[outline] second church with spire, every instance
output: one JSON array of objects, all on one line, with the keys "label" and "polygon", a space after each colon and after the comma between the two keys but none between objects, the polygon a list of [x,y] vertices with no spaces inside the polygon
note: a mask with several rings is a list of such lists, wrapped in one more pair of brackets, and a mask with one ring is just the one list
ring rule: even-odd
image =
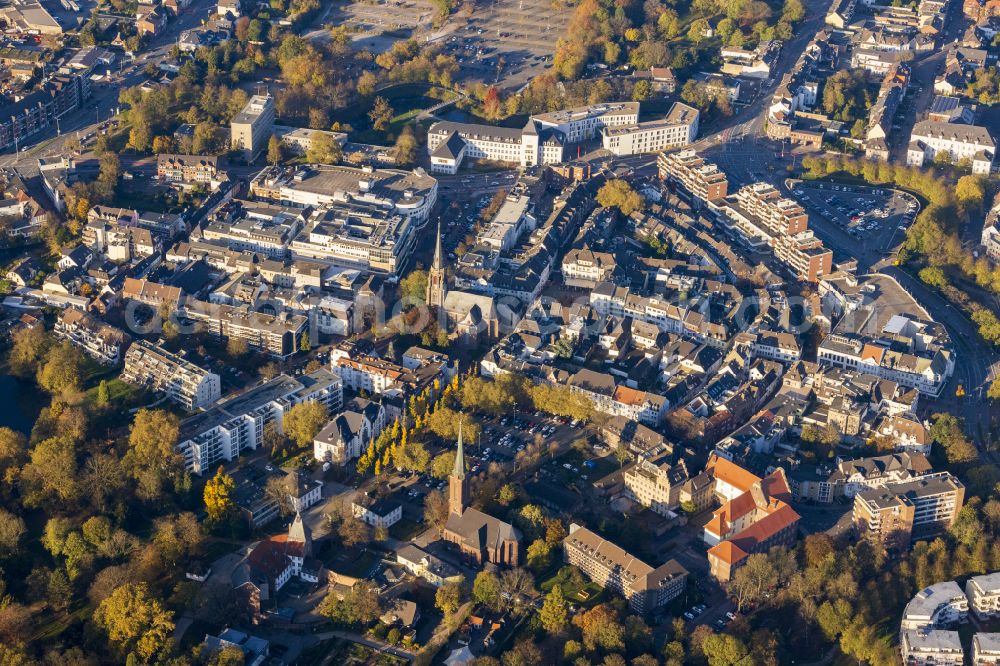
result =
[{"label": "second church with spire", "polygon": [[520,563],[520,546],[521,534],[514,526],[466,505],[468,501],[468,482],[465,466],[462,427],[460,421],[455,464],[453,471],[449,479],[449,515],[443,533],[444,539],[457,545],[463,554],[474,559],[479,563],[488,562],[499,565],[516,566]]}]

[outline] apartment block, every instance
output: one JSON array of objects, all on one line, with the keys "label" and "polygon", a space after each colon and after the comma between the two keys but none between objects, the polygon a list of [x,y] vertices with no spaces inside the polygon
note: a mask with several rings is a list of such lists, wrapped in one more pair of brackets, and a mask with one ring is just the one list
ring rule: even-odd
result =
[{"label": "apartment block", "polygon": [[903,663],[907,666],[964,666],[964,651],[957,631],[934,629],[921,631],[913,630],[903,631],[901,637],[901,654]]},{"label": "apartment block", "polygon": [[275,118],[275,101],[270,95],[253,95],[241,112],[234,117],[231,123],[231,144],[233,149],[243,151],[244,158],[251,162],[266,145],[271,135]]},{"label": "apartment block", "polygon": [[218,157],[207,155],[189,155],[161,154],[157,157],[157,175],[161,180],[171,183],[194,184],[210,184],[216,180],[219,174],[218,165]]},{"label": "apartment block", "polygon": [[599,585],[625,597],[632,609],[638,613],[647,613],[663,606],[679,596],[684,590],[688,573],[677,561],[671,560],[656,568],[643,562],[616,545],[604,539],[590,530],[576,524],[571,524],[569,534],[563,542],[565,560],[570,564],[579,568],[586,576]]},{"label": "apartment block", "polygon": [[56,124],[57,119],[81,106],[90,95],[89,79],[82,75],[65,75],[59,74],[50,77],[43,85],[41,89],[27,95],[18,101],[5,105],[0,120],[0,149],[16,147],[37,133]]},{"label": "apartment block", "polygon": [[132,344],[125,357],[125,366],[121,376],[122,380],[164,395],[189,411],[193,411],[210,406],[221,397],[221,383],[218,375],[202,368],[180,356],[140,339]]},{"label": "apartment block", "polygon": [[116,366],[121,362],[123,351],[131,338],[122,331],[81,310],[74,308],[68,308],[61,313],[54,326],[54,332],[57,337],[68,341],[102,364]]},{"label": "apartment block", "polygon": [[741,208],[757,218],[764,230],[773,236],[792,236],[806,231],[808,224],[808,216],[804,208],[797,202],[783,196],[772,184],[759,182],[741,188],[736,195],[736,200]]},{"label": "apartment block", "polygon": [[996,666],[1000,665],[1000,633],[991,633],[982,632],[974,634],[972,642],[972,666]]},{"label": "apartment block", "polygon": [[918,592],[908,603],[904,609],[901,621],[901,631],[912,630],[918,631],[939,628],[967,621],[969,606],[966,596],[955,581],[946,581],[933,584]]},{"label": "apartment block", "polygon": [[182,456],[186,468],[196,474],[210,472],[221,462],[234,460],[245,451],[254,450],[263,444],[265,428],[273,423],[280,433],[284,414],[297,404],[309,401],[315,401],[325,405],[330,413],[340,410],[343,403],[343,386],[339,376],[324,368],[296,377],[282,375],[216,405],[209,410],[183,421],[177,449]]},{"label": "apartment block", "polygon": [[630,497],[643,506],[664,517],[670,517],[679,505],[681,488],[688,478],[687,470],[683,461],[673,466],[665,462],[657,464],[640,455],[637,463],[623,473],[624,484]]},{"label": "apartment block", "polygon": [[979,619],[991,618],[1000,615],[1000,572],[985,575],[975,576],[967,580],[965,589],[971,612]]},{"label": "apartment block", "polygon": [[671,153],[663,153],[657,158],[659,177],[680,187],[698,203],[702,203],[724,199],[728,192],[728,176],[714,164],[699,156],[695,150],[687,149]]},{"label": "apartment block", "polygon": [[455,174],[461,166],[465,158],[529,166],[562,163],[566,139],[564,134],[557,129],[543,129],[533,119],[529,119],[522,129],[443,121],[435,123],[428,129],[427,148],[431,161],[431,170],[436,173]]},{"label": "apartment block", "polygon": [[853,518],[855,529],[859,535],[868,536],[890,549],[907,550],[913,540],[927,538],[943,532],[953,525],[963,505],[965,490],[964,485],[947,471],[923,476],[915,480],[901,483],[891,483],[875,488],[865,489],[855,495]]},{"label": "apartment block", "polygon": [[287,358],[298,351],[302,335],[305,331],[308,318],[302,315],[289,314],[284,311],[276,315],[251,310],[247,305],[239,306],[216,304],[193,300],[187,300],[181,312],[181,316],[201,325],[204,330],[211,335],[226,339],[239,339],[245,341],[248,347],[279,358]]}]

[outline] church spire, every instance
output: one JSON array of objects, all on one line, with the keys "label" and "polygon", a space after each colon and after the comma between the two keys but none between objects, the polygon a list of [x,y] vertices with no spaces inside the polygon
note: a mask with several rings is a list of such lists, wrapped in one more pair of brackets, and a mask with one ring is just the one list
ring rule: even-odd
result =
[{"label": "church spire", "polygon": [[441,227],[441,223],[439,219],[438,223],[436,240],[435,251],[432,266],[432,270],[442,270],[443,267],[442,262]]},{"label": "church spire", "polygon": [[457,449],[454,468],[453,475],[459,478],[464,478],[465,474],[464,451],[462,429],[462,422],[460,419],[459,424],[459,429],[457,445]]},{"label": "church spire", "polygon": [[435,245],[435,252],[431,267],[428,273],[426,300],[427,305],[435,307],[442,308],[444,304],[446,292],[445,279],[445,271],[443,265],[443,258],[441,240],[441,224],[439,220],[437,235]]},{"label": "church spire", "polygon": [[462,431],[462,422],[460,419],[455,465],[449,480],[449,512],[460,516],[464,513],[464,509],[468,495],[467,478],[465,473],[464,450]]}]

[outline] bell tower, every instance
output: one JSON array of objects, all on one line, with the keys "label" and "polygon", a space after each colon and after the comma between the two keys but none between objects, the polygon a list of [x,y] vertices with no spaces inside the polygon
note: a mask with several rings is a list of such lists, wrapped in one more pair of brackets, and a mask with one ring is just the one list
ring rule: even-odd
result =
[{"label": "bell tower", "polygon": [[441,239],[441,227],[439,221],[438,226],[434,256],[432,265],[428,274],[428,278],[426,300],[428,306],[442,308],[445,300],[446,291],[445,280],[445,272],[443,266]]},{"label": "bell tower", "polygon": [[463,514],[468,493],[467,478],[465,472],[463,439],[462,434],[462,425],[460,420],[456,457],[454,469],[449,479],[449,513],[461,516]]}]

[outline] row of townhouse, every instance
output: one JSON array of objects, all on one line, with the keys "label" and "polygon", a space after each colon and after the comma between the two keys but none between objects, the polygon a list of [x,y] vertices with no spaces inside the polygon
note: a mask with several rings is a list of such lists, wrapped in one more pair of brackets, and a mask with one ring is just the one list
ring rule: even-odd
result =
[{"label": "row of townhouse", "polygon": [[655,427],[660,424],[670,406],[669,402],[664,396],[631,388],[622,384],[618,384],[612,375],[584,368],[569,377],[566,383],[570,390],[587,398],[593,405],[595,410],[611,416],[620,416]]},{"label": "row of townhouse", "polygon": [[122,331],[105,323],[87,312],[74,308],[67,308],[60,313],[53,330],[56,336],[68,341],[102,364],[116,366],[121,363],[123,354],[131,338]]}]

